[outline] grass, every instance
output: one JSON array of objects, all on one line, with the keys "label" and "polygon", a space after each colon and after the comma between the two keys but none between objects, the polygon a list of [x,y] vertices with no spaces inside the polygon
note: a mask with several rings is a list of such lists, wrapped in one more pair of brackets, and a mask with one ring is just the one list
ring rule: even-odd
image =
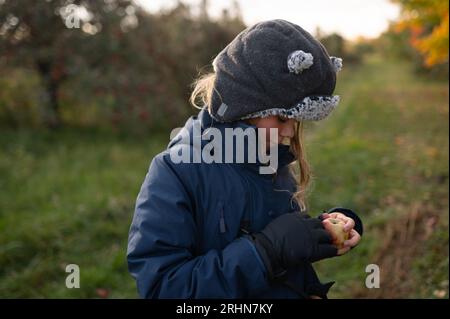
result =
[{"label": "grass", "polygon": [[[307,125],[307,151],[315,176],[310,201],[311,213],[339,205],[353,208],[363,217],[366,230],[362,243],[348,255],[317,263],[317,267],[322,281],[335,280],[336,284],[329,295],[333,298],[356,297],[401,297],[448,298],[448,89],[447,84],[418,78],[407,63],[399,61],[383,61],[374,55],[362,66],[345,68],[340,75],[337,91],[343,97],[339,109],[327,120]],[[137,298],[135,285],[127,271],[125,256],[128,229],[131,221],[135,198],[152,157],[167,145],[168,135],[129,137],[104,132],[70,129],[54,132],[26,130],[16,131],[1,129],[0,137],[0,298],[99,298]],[[365,266],[373,263],[381,266],[381,289],[365,289]],[[65,288],[65,266],[72,263],[79,264],[81,271],[81,289]]]},{"label": "grass", "polygon": [[[320,262],[318,268],[323,280],[337,280],[330,297],[334,298],[367,297],[429,298],[448,297],[448,148],[449,144],[448,111],[448,83],[428,81],[415,77],[409,64],[401,61],[383,61],[374,55],[361,67],[344,70],[337,90],[342,96],[341,108],[327,120],[312,126],[308,142],[311,163],[316,172],[311,200],[311,208],[316,211],[339,205],[351,207],[363,216],[366,231],[360,246],[345,256]],[[381,278],[380,289],[366,289],[365,284],[365,267],[373,263],[380,266]],[[409,224],[415,225],[410,234],[405,233]]]},{"label": "grass", "polygon": [[[110,297],[136,297],[134,282],[128,275],[125,260],[126,241],[135,199],[152,156],[161,150],[163,138],[149,136],[139,139],[113,137],[107,134],[68,130],[57,134],[49,132],[1,132],[2,155],[0,159],[0,258],[0,297],[79,297],[86,298],[97,297],[97,289],[105,289]],[[65,266],[71,263],[79,264],[81,271],[81,289],[65,289]]]}]

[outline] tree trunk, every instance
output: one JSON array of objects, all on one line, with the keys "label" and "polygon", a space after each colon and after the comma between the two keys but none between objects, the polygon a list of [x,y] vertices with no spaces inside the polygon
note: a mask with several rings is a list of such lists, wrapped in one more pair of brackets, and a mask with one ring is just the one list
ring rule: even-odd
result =
[{"label": "tree trunk", "polygon": [[61,82],[61,81],[53,78],[51,72],[52,64],[48,61],[44,61],[40,60],[42,61],[37,61],[37,68],[41,76],[45,90],[44,95],[44,103],[46,104],[46,108],[43,116],[43,120],[46,126],[50,128],[55,129],[61,127],[62,123],[59,111],[59,107],[58,92]]},{"label": "tree trunk", "polygon": [[59,87],[60,83],[58,81],[50,80],[47,85],[47,90],[49,97],[49,107],[51,111],[48,123],[46,124],[51,128],[56,128],[61,127],[62,123],[59,111],[59,104],[58,95]]}]

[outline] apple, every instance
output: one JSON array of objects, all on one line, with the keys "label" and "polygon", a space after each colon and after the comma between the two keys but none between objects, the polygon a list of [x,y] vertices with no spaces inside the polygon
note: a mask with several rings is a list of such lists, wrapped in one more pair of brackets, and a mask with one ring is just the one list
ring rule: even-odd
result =
[{"label": "apple", "polygon": [[330,234],[332,238],[332,244],[336,246],[339,249],[343,248],[345,240],[349,239],[349,232],[344,231],[345,222],[343,220],[334,218],[328,218],[322,221],[324,227]]}]

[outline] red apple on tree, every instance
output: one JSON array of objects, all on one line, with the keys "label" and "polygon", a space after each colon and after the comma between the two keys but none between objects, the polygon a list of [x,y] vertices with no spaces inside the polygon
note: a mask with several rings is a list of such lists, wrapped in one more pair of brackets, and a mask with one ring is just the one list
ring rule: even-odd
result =
[{"label": "red apple on tree", "polygon": [[324,227],[332,237],[332,244],[336,246],[339,249],[343,248],[344,244],[344,243],[348,238],[349,240],[349,233],[344,230],[345,223],[343,220],[336,218],[328,218],[322,221]]}]

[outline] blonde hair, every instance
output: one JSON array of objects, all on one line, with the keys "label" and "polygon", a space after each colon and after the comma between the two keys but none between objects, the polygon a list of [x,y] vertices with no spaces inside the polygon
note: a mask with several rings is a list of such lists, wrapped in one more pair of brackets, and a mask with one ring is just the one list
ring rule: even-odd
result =
[{"label": "blonde hair", "polygon": [[[193,91],[190,97],[190,103],[195,107],[201,109],[205,105],[207,105],[209,110],[211,103],[210,103],[212,96],[213,90],[215,90],[214,84],[216,75],[213,71],[212,73],[207,73],[197,78],[191,86],[193,87]],[[197,103],[199,99],[203,105],[198,105]]]},{"label": "blonde hair", "polygon": [[[297,189],[291,198],[296,201],[302,211],[307,211],[307,192],[312,177],[312,173],[308,162],[306,156],[304,142],[304,123],[301,121],[296,123],[294,136],[290,142],[290,148],[295,157],[298,164],[299,175],[296,174],[294,165],[291,164],[289,168],[292,175],[296,181]],[[213,71],[200,76],[192,83],[193,91],[189,100],[194,107],[201,109],[206,105],[209,111],[212,111],[210,109],[212,94],[215,89],[214,84],[216,75]],[[201,105],[197,104],[201,101]]]}]

